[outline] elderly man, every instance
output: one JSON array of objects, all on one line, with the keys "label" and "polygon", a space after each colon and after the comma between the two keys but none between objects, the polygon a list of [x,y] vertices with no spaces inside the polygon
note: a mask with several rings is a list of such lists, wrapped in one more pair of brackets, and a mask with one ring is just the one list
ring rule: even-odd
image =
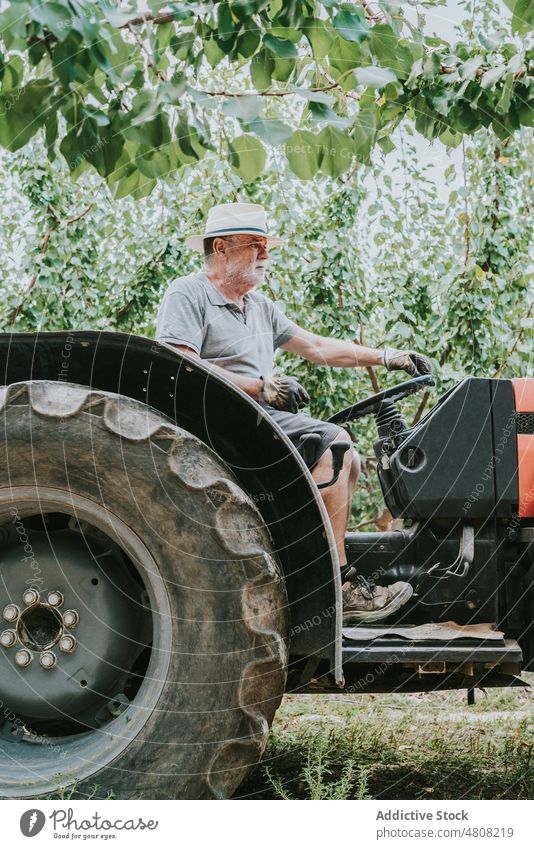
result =
[{"label": "elderly man", "polygon": [[[205,253],[205,271],[176,279],[168,288],[158,314],[157,339],[205,360],[262,406],[285,432],[300,451],[300,436],[315,431],[322,439],[310,470],[316,483],[331,479],[332,453],[329,446],[336,440],[346,440],[346,433],[335,425],[316,420],[298,410],[309,401],[309,396],[296,379],[288,376],[273,377],[274,350],[278,348],[297,354],[314,363],[344,368],[384,365],[387,369],[403,369],[411,375],[430,372],[430,363],[427,358],[415,352],[366,348],[349,341],[320,336],[299,327],[282,313],[274,303],[255,289],[264,282],[270,248],[282,242],[266,232],[264,208],[255,204],[234,203],[215,206],[209,211],[204,234],[187,238],[187,244],[194,249]],[[337,483],[321,492],[332,527],[341,567],[345,624],[368,623],[386,618],[408,601],[413,591],[410,583],[398,582],[386,587],[377,586],[348,570],[344,542],[352,495],[361,469],[357,452],[347,452]]]}]

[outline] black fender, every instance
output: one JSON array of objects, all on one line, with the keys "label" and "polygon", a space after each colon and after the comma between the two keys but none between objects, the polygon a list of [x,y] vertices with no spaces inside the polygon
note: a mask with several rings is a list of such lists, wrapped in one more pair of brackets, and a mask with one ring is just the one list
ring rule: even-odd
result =
[{"label": "black fender", "polygon": [[334,542],[322,500],[307,468],[290,441],[264,410],[237,387],[206,367],[200,359],[186,355],[169,346],[144,337],[121,332],[72,331],[0,334],[0,360],[3,364],[1,383],[5,385],[27,380],[57,380],[118,393],[147,403],[205,442],[226,462],[257,506],[270,530],[284,573],[290,606],[291,626],[290,654],[302,656],[313,654],[330,659],[341,681],[340,643],[341,639],[340,578]]}]

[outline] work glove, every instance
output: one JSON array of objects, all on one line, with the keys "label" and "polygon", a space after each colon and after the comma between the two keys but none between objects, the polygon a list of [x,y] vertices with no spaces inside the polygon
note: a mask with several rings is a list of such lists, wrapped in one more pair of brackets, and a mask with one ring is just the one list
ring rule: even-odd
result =
[{"label": "work glove", "polygon": [[265,379],[260,394],[260,400],[277,409],[293,413],[297,413],[298,409],[303,407],[310,401],[310,397],[306,391],[295,378],[287,376]]},{"label": "work glove", "polygon": [[410,375],[414,377],[432,373],[432,366],[430,360],[425,356],[413,351],[400,351],[385,348],[384,353],[384,364],[388,370],[404,370]]}]

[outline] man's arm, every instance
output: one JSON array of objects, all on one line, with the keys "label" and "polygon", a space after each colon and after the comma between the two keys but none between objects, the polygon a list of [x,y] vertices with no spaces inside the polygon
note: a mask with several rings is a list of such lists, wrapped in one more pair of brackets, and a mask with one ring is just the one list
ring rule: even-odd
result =
[{"label": "man's arm", "polygon": [[384,365],[383,354],[381,350],[365,347],[351,342],[328,337],[323,337],[299,327],[296,334],[289,340],[280,346],[284,350],[300,355],[307,360],[317,364],[341,367],[374,366]]},{"label": "man's arm", "polygon": [[[262,381],[259,379],[247,377],[228,370],[202,359],[203,365],[219,374],[237,386],[256,401],[260,400],[259,399]],[[187,354],[192,357],[201,359],[195,350],[183,345],[172,345],[172,347]]]}]

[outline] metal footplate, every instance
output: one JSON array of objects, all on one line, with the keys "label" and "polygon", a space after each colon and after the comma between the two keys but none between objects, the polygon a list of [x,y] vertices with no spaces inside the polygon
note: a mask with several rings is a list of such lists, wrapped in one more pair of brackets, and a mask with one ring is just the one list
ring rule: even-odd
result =
[{"label": "metal footplate", "polygon": [[413,667],[420,673],[443,674],[460,665],[467,673],[470,666],[481,665],[485,670],[506,665],[508,671],[518,673],[522,660],[522,650],[515,640],[505,639],[503,633],[496,630],[489,624],[462,626],[450,622],[413,626],[375,626],[346,628],[343,632],[343,664],[387,663]]}]

